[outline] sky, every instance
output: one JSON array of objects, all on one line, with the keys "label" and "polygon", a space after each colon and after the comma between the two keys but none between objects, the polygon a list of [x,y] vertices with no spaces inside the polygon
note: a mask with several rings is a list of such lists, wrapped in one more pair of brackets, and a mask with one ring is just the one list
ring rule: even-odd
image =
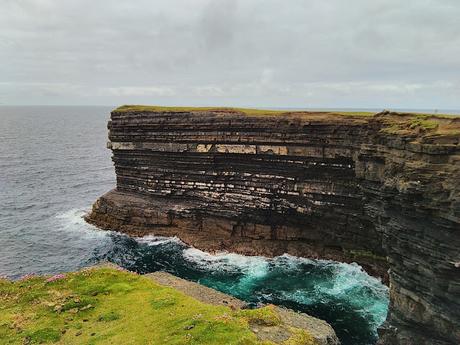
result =
[{"label": "sky", "polygon": [[317,108],[363,108],[460,109],[460,0],[160,0],[0,0],[0,104],[89,105],[149,104],[164,105]]}]

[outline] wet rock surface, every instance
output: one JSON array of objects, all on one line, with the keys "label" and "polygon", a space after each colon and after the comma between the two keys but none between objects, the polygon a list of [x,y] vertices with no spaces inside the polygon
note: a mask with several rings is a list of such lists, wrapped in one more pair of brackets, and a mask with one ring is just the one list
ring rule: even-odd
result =
[{"label": "wet rock surface", "polygon": [[371,274],[381,277],[390,284],[390,313],[381,330],[381,344],[458,344],[460,340],[460,271],[457,264],[460,260],[460,119],[431,117],[421,119],[415,115],[386,112],[369,117],[316,113],[289,113],[273,116],[254,116],[228,110],[202,111],[113,111],[109,126],[109,146],[112,150],[117,178],[117,189],[99,198],[87,220],[101,227],[140,236],[150,233],[180,237],[185,242],[206,250],[229,250],[245,254],[274,256],[285,253],[306,257],[358,262]]}]

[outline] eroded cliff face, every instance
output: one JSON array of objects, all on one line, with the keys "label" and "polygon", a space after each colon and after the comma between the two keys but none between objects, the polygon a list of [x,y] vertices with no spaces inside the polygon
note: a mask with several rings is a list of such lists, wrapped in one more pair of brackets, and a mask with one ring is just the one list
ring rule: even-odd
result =
[{"label": "eroded cliff face", "polygon": [[150,233],[178,236],[187,243],[206,250],[230,250],[246,254],[279,255],[286,252],[292,255],[359,262],[371,273],[390,281],[390,310],[387,321],[381,330],[381,344],[459,344],[460,338],[460,118],[426,117],[385,112],[374,116],[358,116],[323,113],[289,113],[281,114],[221,109],[172,109],[123,107],[112,112],[109,128],[109,146],[112,150],[117,178],[117,188],[101,197],[95,204],[87,220],[101,227],[139,235]]}]

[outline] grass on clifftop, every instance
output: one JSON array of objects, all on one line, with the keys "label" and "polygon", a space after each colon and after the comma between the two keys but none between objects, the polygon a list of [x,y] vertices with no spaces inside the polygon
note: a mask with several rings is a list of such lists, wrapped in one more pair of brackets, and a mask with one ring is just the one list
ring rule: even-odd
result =
[{"label": "grass on clifftop", "polygon": [[[68,344],[223,344],[263,344],[267,345],[273,343],[259,341],[250,328],[251,323],[260,323],[270,326],[280,322],[279,317],[273,308],[267,307],[255,310],[233,310],[227,307],[204,304],[172,288],[162,286],[145,277],[111,268],[93,268],[78,272],[50,277],[30,277],[14,282],[0,279],[0,344],[36,344],[45,343]],[[296,345],[314,345],[315,343],[307,332],[297,329],[292,329],[292,336],[283,344]]]},{"label": "grass on clifftop", "polygon": [[441,114],[410,114],[410,116],[406,116],[401,118],[399,121],[391,121],[386,128],[382,129],[383,132],[390,134],[398,134],[402,135],[406,134],[425,133],[451,135],[458,135],[460,132],[460,122],[456,121],[456,117],[451,115]]},{"label": "grass on clifftop", "polygon": [[[379,113],[362,111],[349,111],[305,110],[272,110],[268,109],[246,108],[224,107],[186,107],[143,105],[123,105],[113,110],[120,113],[127,112],[201,112],[205,111],[226,112],[239,112],[249,116],[280,115],[284,114],[301,113],[307,114],[338,115],[359,116],[363,116],[367,117],[375,115]],[[434,118],[441,119],[452,119],[459,115],[440,114],[428,113],[399,113],[396,111],[391,111],[390,114],[397,114],[414,117],[418,119]]]},{"label": "grass on clifftop", "polygon": [[308,112],[315,113],[360,116],[371,116],[375,114],[371,112],[350,112],[306,111],[272,110],[262,109],[244,108],[222,107],[175,107],[157,106],[135,105],[123,105],[114,110],[117,112],[140,112],[144,111],[157,112],[180,112],[203,111],[219,111],[240,112],[249,116],[263,116],[278,115],[290,113],[303,113]]}]

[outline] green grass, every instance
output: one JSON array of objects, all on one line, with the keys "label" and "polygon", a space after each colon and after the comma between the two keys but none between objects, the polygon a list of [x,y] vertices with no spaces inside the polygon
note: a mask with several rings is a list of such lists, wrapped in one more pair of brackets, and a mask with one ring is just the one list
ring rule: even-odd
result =
[{"label": "green grass", "polygon": [[369,116],[373,116],[376,114],[372,112],[328,112],[329,114],[333,114],[349,116],[363,116],[367,117]]},{"label": "green grass", "polygon": [[400,114],[399,118],[395,120],[390,119],[386,122],[386,126],[380,130],[384,133],[398,135],[425,136],[456,136],[460,135],[460,122],[458,121],[460,118],[454,115],[438,114]]},{"label": "green grass", "polygon": [[[116,112],[182,112],[205,111],[219,111],[240,112],[249,116],[266,115],[278,115],[294,113],[305,113],[329,115],[361,116],[373,116],[377,114],[373,112],[347,111],[340,111],[294,110],[291,111],[287,110],[275,110],[252,108],[219,107],[185,107],[167,106],[145,105],[124,105],[113,110]],[[411,113],[401,113],[399,114],[422,119],[437,118],[452,119],[459,115],[439,114]]]},{"label": "green grass", "polygon": [[140,112],[144,111],[157,112],[180,112],[203,111],[230,111],[241,112],[247,115],[279,115],[287,112],[285,111],[268,110],[258,109],[241,108],[219,107],[174,107],[156,106],[134,105],[124,105],[114,110],[117,112]]},{"label": "green grass", "polygon": [[371,252],[372,251],[358,250],[345,250],[344,252],[349,255],[355,258],[364,258],[371,259],[377,261],[387,261],[386,257],[377,255]]},{"label": "green grass", "polygon": [[[270,306],[254,310],[233,310],[227,307],[204,304],[172,288],[162,286],[144,277],[110,268],[95,268],[67,274],[64,278],[48,283],[45,277],[36,277],[15,282],[0,279],[0,344],[35,344],[44,343],[67,344],[237,344],[245,345],[273,343],[259,341],[250,328],[250,324],[278,325],[281,321],[274,308]],[[305,330],[292,329],[292,337],[284,344],[315,344],[313,339]]]},{"label": "green grass", "polygon": [[460,116],[460,114],[452,114],[434,113],[411,113],[410,115],[414,116],[420,119],[439,118],[448,119],[452,119],[458,116]]},{"label": "green grass", "polygon": [[317,114],[333,115],[360,116],[372,116],[375,114],[371,112],[339,112],[317,111],[298,111],[276,110],[272,110],[248,108],[217,107],[175,107],[157,106],[135,105],[123,105],[114,110],[117,112],[165,112],[181,112],[204,111],[220,111],[239,112],[249,116],[272,116],[293,113],[304,113],[309,112]]},{"label": "green grass", "polygon": [[[380,131],[384,134],[407,136],[456,136],[460,134],[460,126],[456,115],[439,114],[404,113],[391,112],[377,118],[385,125]],[[133,113],[142,112],[201,112],[206,111],[234,113],[253,117],[262,116],[278,116],[295,114],[299,119],[309,120],[314,119],[320,121],[336,121],[338,116],[345,116],[350,118],[350,121],[356,121],[360,123],[369,119],[376,118],[374,113],[370,112],[314,111],[296,111],[253,109],[248,108],[202,107],[173,107],[157,106],[135,105],[123,105],[113,111],[119,113],[129,112]]]},{"label": "green grass", "polygon": [[382,131],[386,133],[393,134],[407,134],[417,132],[424,132],[436,130],[440,124],[436,120],[436,118],[444,118],[443,115],[436,116],[427,114],[415,114],[412,116],[407,118],[406,120],[392,123],[390,126],[384,128]]}]

